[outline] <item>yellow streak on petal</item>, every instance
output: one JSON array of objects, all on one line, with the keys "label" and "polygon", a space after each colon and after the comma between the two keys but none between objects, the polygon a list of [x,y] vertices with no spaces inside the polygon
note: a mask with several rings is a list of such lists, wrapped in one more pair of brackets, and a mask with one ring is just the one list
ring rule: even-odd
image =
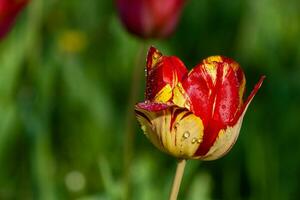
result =
[{"label": "yellow streak on petal", "polygon": [[152,63],[151,68],[157,67],[157,63],[162,59],[159,59],[163,56],[162,55],[157,49],[152,56],[151,60],[152,58]]},{"label": "yellow streak on petal", "polygon": [[230,64],[234,71],[237,71],[240,67],[238,63],[236,62],[234,62]]},{"label": "yellow streak on petal", "polygon": [[182,116],[187,113],[185,112],[184,112],[177,116],[177,117],[175,121],[175,125],[172,130],[173,133],[176,134],[176,145],[170,146],[173,148],[169,148],[175,157],[184,158],[191,159],[197,150],[199,146],[203,139],[203,133],[204,127],[201,119],[193,114],[190,114],[183,119],[181,120]]},{"label": "yellow streak on petal", "polygon": [[211,77],[214,84],[216,83],[217,71],[217,67],[216,62],[223,62],[222,57],[220,56],[211,56],[209,57],[204,60],[203,61],[204,66],[205,70],[210,76]]},{"label": "yellow streak on petal", "polygon": [[155,102],[165,103],[169,101],[172,97],[172,87],[168,84],[164,86],[156,95],[154,99]]},{"label": "yellow streak on petal", "polygon": [[213,63],[204,63],[204,66],[206,71],[210,76],[211,77],[214,84],[216,84],[217,68],[215,64]]},{"label": "yellow streak on petal", "polygon": [[172,98],[173,103],[180,107],[183,107],[188,109],[189,111],[190,109],[190,104],[188,100],[188,97],[183,87],[182,88],[182,83],[181,85],[180,81],[174,89],[173,92],[173,100]]},{"label": "yellow streak on petal", "polygon": [[218,62],[223,62],[222,57],[220,56],[211,56],[207,58],[203,61],[207,63]]},{"label": "yellow streak on petal", "polygon": [[224,81],[226,76],[227,76],[230,66],[226,63],[224,63],[223,71],[222,80],[223,83],[223,79]]}]

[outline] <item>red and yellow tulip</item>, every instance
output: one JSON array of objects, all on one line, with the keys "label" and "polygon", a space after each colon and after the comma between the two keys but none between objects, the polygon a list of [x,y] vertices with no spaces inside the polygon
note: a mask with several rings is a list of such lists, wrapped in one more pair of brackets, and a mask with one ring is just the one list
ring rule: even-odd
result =
[{"label": "red and yellow tulip", "polygon": [[2,39],[9,31],[14,23],[15,19],[22,9],[26,6],[29,1],[30,0],[0,0],[0,39]]},{"label": "red and yellow tulip", "polygon": [[147,64],[146,69],[147,73],[145,101],[136,105],[135,108],[136,115],[142,129],[149,140],[160,150],[178,158],[187,159],[213,160],[222,157],[231,149],[238,137],[245,113],[250,103],[262,84],[264,75],[255,86],[249,97],[244,102],[243,97],[245,90],[246,81],[245,76],[238,63],[231,59],[221,56],[213,56],[205,59],[189,72],[182,61],[178,58],[174,56],[165,56],[152,46],[148,53]]}]

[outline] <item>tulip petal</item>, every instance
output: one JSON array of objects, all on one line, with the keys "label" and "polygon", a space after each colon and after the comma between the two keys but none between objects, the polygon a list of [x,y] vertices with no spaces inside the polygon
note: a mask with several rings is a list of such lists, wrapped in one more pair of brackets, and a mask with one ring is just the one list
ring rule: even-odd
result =
[{"label": "tulip petal", "polygon": [[149,75],[148,72],[155,66],[156,66],[157,63],[162,56],[162,54],[159,50],[152,46],[151,46],[148,51],[147,59],[146,63],[147,62],[146,68],[147,72],[147,76]]},{"label": "tulip petal", "polygon": [[239,119],[237,123],[233,126],[232,127],[230,126],[225,129],[222,129],[218,132],[217,137],[214,143],[209,149],[209,150],[204,156],[200,156],[201,159],[204,160],[214,160],[219,158],[223,156],[232,148],[236,141],[239,135],[243,119],[245,112],[244,112],[242,116]]},{"label": "tulip petal", "polygon": [[190,102],[189,97],[183,87],[181,83],[179,82],[175,88],[174,87],[173,94],[172,103],[173,103],[178,106],[190,110]]},{"label": "tulip petal", "polygon": [[213,56],[206,59],[191,71],[186,79],[182,81],[182,85],[189,97],[192,111],[203,119],[204,124],[208,124],[211,119],[213,118],[223,124],[230,122],[234,117],[242,101],[242,97],[244,90],[245,80],[244,75],[237,63],[232,60],[231,59],[219,56]]},{"label": "tulip petal", "polygon": [[209,150],[214,143],[218,135],[219,131],[227,126],[234,120],[242,105],[242,98],[245,86],[245,80],[244,73],[236,62],[228,58],[220,56],[213,56],[204,60],[189,73],[187,78],[182,81],[182,85],[188,96],[190,101],[191,110],[202,119],[205,127],[203,141],[196,153],[196,156],[204,156]]},{"label": "tulip petal", "polygon": [[181,158],[192,158],[199,146],[202,141],[203,133],[204,128],[201,119],[186,109],[178,107],[174,105],[146,103],[142,104],[137,104],[135,110],[137,118],[145,134],[148,138],[158,149],[176,157]]},{"label": "tulip petal", "polygon": [[180,59],[174,56],[163,56],[158,50],[153,47],[151,47],[148,53],[147,61],[147,65],[146,72],[147,70],[146,89],[146,100],[164,103],[168,102],[172,98],[173,94],[173,89],[182,79],[187,73],[187,69],[183,63]]},{"label": "tulip petal", "polygon": [[236,116],[234,120],[233,119],[232,123],[236,123],[243,114],[244,113],[245,113],[249,105],[256,94],[260,88],[265,78],[265,76],[261,76],[260,80],[257,82],[247,99],[239,111],[239,112]]},{"label": "tulip petal", "polygon": [[232,124],[231,124],[224,129],[222,129],[218,132],[217,137],[214,143],[210,148],[208,152],[203,156],[201,156],[202,161],[203,160],[214,160],[219,158],[226,154],[233,146],[235,143],[238,137],[243,120],[245,114],[250,103],[257,92],[261,86],[265,77],[266,76],[262,76],[259,81],[255,86],[246,101],[243,105],[236,117],[232,122]]}]

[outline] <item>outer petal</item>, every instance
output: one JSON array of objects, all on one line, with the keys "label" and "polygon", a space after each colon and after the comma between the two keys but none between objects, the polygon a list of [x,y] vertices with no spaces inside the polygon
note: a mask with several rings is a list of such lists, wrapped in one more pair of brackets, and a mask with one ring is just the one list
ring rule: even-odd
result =
[{"label": "outer petal", "polygon": [[182,79],[187,73],[187,69],[183,63],[179,58],[172,56],[163,56],[158,50],[153,47],[151,47],[148,52],[147,63],[146,73],[147,77],[146,82],[146,100],[158,102],[163,102],[163,103],[167,102],[172,98],[173,94],[173,89]]},{"label": "outer petal", "polygon": [[254,88],[251,92],[247,99],[237,114],[235,118],[232,122],[233,124],[237,122],[241,115],[242,117],[243,113],[245,113],[246,109],[247,111],[248,106],[260,88],[265,78],[265,76],[262,76],[258,82],[254,87]]},{"label": "outer petal", "polygon": [[245,80],[244,74],[238,64],[231,59],[219,56],[214,56],[206,59],[189,73],[188,77],[181,82],[184,89],[189,97],[192,111],[203,119],[205,126],[213,118],[222,124],[226,124],[232,120],[237,112],[242,103],[242,96],[244,92]]},{"label": "outer petal", "polygon": [[204,131],[203,141],[194,156],[205,156],[216,141],[219,135],[221,130],[226,130],[228,126],[234,126],[244,110],[242,97],[245,89],[245,77],[243,72],[237,63],[231,59],[219,56],[214,56],[206,59],[199,65],[194,68],[189,74],[187,78],[182,81],[183,88],[188,97],[190,108],[197,116],[201,117],[205,128]]},{"label": "outer petal", "polygon": [[217,137],[214,143],[210,148],[206,155],[199,157],[203,160],[214,160],[219,158],[226,154],[233,146],[235,143],[238,137],[245,113],[250,103],[261,86],[265,76],[263,76],[256,85],[238,114],[237,113],[237,118],[228,126],[224,129],[219,130]]},{"label": "outer petal", "polygon": [[206,154],[206,155],[198,157],[202,160],[214,160],[219,158],[226,154],[232,148],[236,141],[238,137],[242,123],[244,115],[246,111],[245,109],[245,111],[234,126],[229,126],[225,129],[223,129],[219,130],[217,137],[214,143],[209,149],[209,150]]},{"label": "outer petal", "polygon": [[171,105],[152,103],[140,103],[142,104],[137,104],[135,110],[137,118],[145,134],[152,143],[159,149],[173,156],[180,158],[185,158],[192,159],[199,145],[202,141],[203,133],[203,125],[201,119],[186,109]]}]

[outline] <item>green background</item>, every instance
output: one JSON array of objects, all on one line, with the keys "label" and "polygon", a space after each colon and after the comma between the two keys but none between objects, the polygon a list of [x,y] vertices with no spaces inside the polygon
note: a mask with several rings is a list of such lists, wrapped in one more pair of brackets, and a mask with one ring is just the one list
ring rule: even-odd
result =
[{"label": "green background", "polygon": [[[126,32],[120,23],[113,2],[108,0],[64,0],[33,0],[19,17],[13,30],[0,44],[0,199],[39,199],[43,200],[62,199],[92,200],[97,199],[122,199],[124,191],[128,187],[123,180],[124,170],[124,153],[126,120],[131,83],[137,53],[143,42]],[[238,141],[228,155],[216,161],[204,162],[194,160],[188,162],[180,193],[179,198],[192,200],[205,199],[264,199],[277,200],[298,199],[300,195],[300,133],[300,16],[298,0],[237,0],[233,1],[211,0],[189,0],[186,5],[177,30],[172,37],[165,40],[154,40],[146,43],[155,46],[167,55],[176,55],[182,59],[190,69],[206,57],[212,55],[225,55],[238,61],[244,69],[247,80],[247,95],[262,74],[267,76],[266,80],[247,111]],[[160,152],[152,146],[142,133],[136,121],[134,121],[135,139],[132,145],[131,182],[129,199],[143,200],[167,199],[175,170],[176,160]],[[144,77],[139,83],[138,100],[143,101]]]}]

